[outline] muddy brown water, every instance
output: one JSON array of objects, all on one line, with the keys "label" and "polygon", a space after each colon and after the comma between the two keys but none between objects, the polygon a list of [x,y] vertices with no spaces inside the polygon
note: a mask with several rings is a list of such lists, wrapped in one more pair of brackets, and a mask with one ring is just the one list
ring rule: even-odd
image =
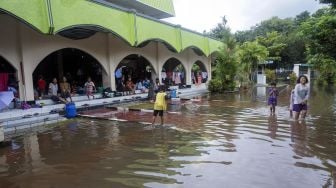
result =
[{"label": "muddy brown water", "polygon": [[299,123],[291,121],[288,116],[288,91],[284,90],[280,93],[279,102],[276,112],[276,116],[269,116],[268,108],[264,105],[266,98],[262,95],[254,93],[215,95],[203,97],[201,102],[194,102],[190,104],[170,106],[170,110],[178,113],[166,114],[166,122],[169,126],[150,129],[145,125],[135,121],[150,121],[151,113],[141,112],[129,112],[110,115],[121,119],[132,120],[127,122],[96,120],[81,118],[69,121],[63,124],[51,126],[38,131],[29,131],[23,136],[14,136],[8,146],[0,147],[0,187],[26,188],[89,187],[101,188],[114,187],[246,187],[293,187],[297,188],[318,187],[335,187],[336,175],[336,105],[335,90],[313,87],[309,110],[309,114],[306,121]]}]

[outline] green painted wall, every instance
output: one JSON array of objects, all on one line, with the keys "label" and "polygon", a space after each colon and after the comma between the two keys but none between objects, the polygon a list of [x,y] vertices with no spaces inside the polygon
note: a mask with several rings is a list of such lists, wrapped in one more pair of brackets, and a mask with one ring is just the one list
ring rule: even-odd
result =
[{"label": "green painted wall", "polygon": [[178,52],[182,49],[181,48],[179,37],[176,33],[176,28],[174,27],[150,20],[141,17],[137,17],[137,34],[138,44],[140,44],[143,42],[153,39],[157,40],[161,40],[167,43],[171,46]]},{"label": "green painted wall", "polygon": [[140,2],[147,5],[155,8],[170,14],[174,16],[175,16],[175,12],[174,7],[172,0],[137,0]]},{"label": "green painted wall", "polygon": [[49,31],[48,11],[47,4],[45,0],[0,0],[0,10],[3,10],[14,16],[19,18],[22,21],[26,22],[31,26],[37,30],[43,33],[48,33]]},{"label": "green painted wall", "polygon": [[209,48],[207,42],[208,42],[206,37],[203,36],[195,33],[190,32],[190,31],[183,30],[181,31],[182,41],[182,50],[186,49],[187,48],[193,46],[191,47],[196,47],[200,50],[205,54],[209,54]]},{"label": "green painted wall", "polygon": [[119,36],[126,41],[132,46],[136,46],[146,41],[153,40],[159,40],[168,44],[178,52],[190,47],[195,47],[201,50],[207,56],[216,51],[222,46],[222,42],[205,37],[201,34],[194,33],[184,29],[179,26],[175,26],[162,23],[158,21],[152,20],[139,16],[132,12],[126,12],[89,1],[83,0],[0,0],[0,9],[6,11],[35,28],[42,33],[47,34],[56,34],[61,31],[73,27],[84,27],[91,26],[98,27],[111,32]]},{"label": "green painted wall", "polygon": [[80,0],[55,0],[51,2],[52,12],[54,23],[54,33],[57,33],[61,30],[71,27],[81,25],[90,25],[97,26],[115,33],[121,37],[132,45],[136,44],[135,43],[134,22],[134,14],[106,7],[95,3],[91,3],[86,1]]}]

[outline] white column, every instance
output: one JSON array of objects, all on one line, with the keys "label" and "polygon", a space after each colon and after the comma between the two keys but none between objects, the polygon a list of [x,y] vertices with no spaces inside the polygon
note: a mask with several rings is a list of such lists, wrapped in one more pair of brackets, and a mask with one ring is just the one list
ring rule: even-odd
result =
[{"label": "white column", "polygon": [[[20,84],[23,88],[23,92],[19,95],[23,96],[19,98],[21,98],[21,100],[29,101],[33,101],[34,99],[34,88],[32,76],[34,70],[33,67],[34,63],[30,61],[31,57],[35,54],[31,54],[30,49],[31,48],[30,44],[26,42],[27,40],[23,37],[27,37],[29,36],[24,33],[25,32],[22,25],[20,23],[19,28],[19,37],[20,37],[19,41],[19,45],[18,47],[21,58],[20,69],[22,72],[20,76],[21,77]],[[23,79],[22,77],[21,75],[23,75]]]},{"label": "white column", "polygon": [[191,85],[192,84],[191,75],[191,70],[193,63],[191,60],[191,58],[190,58],[192,50],[190,49],[188,49],[186,54],[187,56],[186,61],[187,59],[186,66],[186,83],[187,85]]},{"label": "white column", "polygon": [[114,54],[112,53],[112,49],[113,51],[111,44],[112,46],[112,35],[110,34],[108,34],[108,52],[108,63],[109,79],[109,84],[112,90],[115,91],[116,89],[115,74],[115,70],[117,66],[117,63],[115,61]]},{"label": "white column", "polygon": [[111,87],[112,90],[111,77],[112,77],[111,75],[111,71],[110,66],[111,68],[111,63],[110,50],[111,52],[110,45],[110,34],[106,34],[106,54],[107,66],[104,72],[103,70],[102,72],[103,86],[104,88]]},{"label": "white column", "polygon": [[4,140],[4,128],[2,123],[0,123],[0,142],[3,142]]},{"label": "white column", "polygon": [[207,82],[209,82],[212,78],[212,67],[211,67],[213,56],[211,55],[207,58],[208,60],[208,69],[207,67],[208,73],[208,78]]}]

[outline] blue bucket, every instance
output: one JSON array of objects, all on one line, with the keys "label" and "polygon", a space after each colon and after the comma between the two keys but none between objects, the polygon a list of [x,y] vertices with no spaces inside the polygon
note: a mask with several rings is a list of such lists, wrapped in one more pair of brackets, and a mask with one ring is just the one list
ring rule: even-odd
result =
[{"label": "blue bucket", "polygon": [[76,107],[74,103],[67,103],[65,109],[66,113],[66,117],[69,118],[73,118],[77,116]]},{"label": "blue bucket", "polygon": [[177,98],[176,94],[176,90],[174,89],[172,90],[171,90],[170,94],[171,98]]}]

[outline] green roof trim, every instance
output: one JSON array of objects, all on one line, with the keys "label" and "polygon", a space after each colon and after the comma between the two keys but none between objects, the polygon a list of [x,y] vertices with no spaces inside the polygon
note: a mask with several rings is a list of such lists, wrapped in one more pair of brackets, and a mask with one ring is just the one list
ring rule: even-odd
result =
[{"label": "green roof trim", "polygon": [[176,51],[180,51],[181,49],[180,41],[176,33],[176,28],[171,26],[167,25],[144,18],[140,17],[137,17],[137,40],[138,38],[137,44],[140,44],[146,41],[153,40],[161,40],[165,42],[175,49]]},{"label": "green roof trim", "polygon": [[78,0],[9,0],[0,0],[0,10],[6,12],[31,26],[37,30],[44,34],[57,34],[62,31],[75,27],[94,29],[98,31],[109,32],[113,33],[127,42],[132,46],[137,46],[148,41],[160,41],[172,47],[176,52],[180,52],[188,48],[197,48],[207,56],[220,49],[224,45],[220,41],[207,37],[202,34],[185,29],[178,25],[173,25],[139,15],[134,12],[129,12],[90,1]]},{"label": "green roof trim", "polygon": [[135,44],[135,35],[133,27],[134,27],[134,14],[106,7],[99,4],[93,3],[87,1],[79,0],[73,0],[69,1],[61,0],[51,1],[52,12],[54,23],[54,32],[55,34],[63,30],[73,27],[81,27],[95,26],[101,29],[115,33],[130,44],[133,45]]},{"label": "green roof trim", "polygon": [[175,12],[174,7],[172,0],[137,0],[140,2],[147,5],[162,11],[172,15],[175,16]]},{"label": "green roof trim", "polygon": [[48,6],[46,1],[44,0],[0,0],[0,11],[3,11],[27,23],[32,27],[42,33],[48,33],[49,31],[48,10]]}]

